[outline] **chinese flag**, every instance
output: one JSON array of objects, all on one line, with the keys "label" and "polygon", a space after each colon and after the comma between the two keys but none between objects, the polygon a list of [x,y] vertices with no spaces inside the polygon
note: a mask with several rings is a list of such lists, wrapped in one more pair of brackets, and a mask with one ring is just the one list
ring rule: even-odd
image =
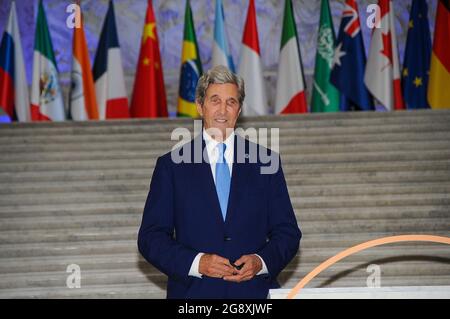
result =
[{"label": "chinese flag", "polygon": [[137,118],[147,118],[168,117],[165,87],[164,83],[163,72],[160,54],[158,37],[156,29],[156,23],[151,0],[149,0],[147,10],[142,39],[140,54],[137,67],[131,106],[130,112],[132,117]]}]

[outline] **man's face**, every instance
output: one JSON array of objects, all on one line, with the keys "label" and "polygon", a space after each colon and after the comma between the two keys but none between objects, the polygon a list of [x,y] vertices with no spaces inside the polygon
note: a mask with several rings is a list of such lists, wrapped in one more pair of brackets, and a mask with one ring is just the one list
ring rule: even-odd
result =
[{"label": "man's face", "polygon": [[222,136],[212,136],[217,140],[223,140],[227,138],[232,131],[226,129],[234,129],[241,110],[238,98],[238,87],[234,84],[227,83],[225,84],[210,84],[207,89],[203,107],[197,103],[197,107],[198,113],[202,116],[205,129],[215,128],[220,130],[222,132]]}]

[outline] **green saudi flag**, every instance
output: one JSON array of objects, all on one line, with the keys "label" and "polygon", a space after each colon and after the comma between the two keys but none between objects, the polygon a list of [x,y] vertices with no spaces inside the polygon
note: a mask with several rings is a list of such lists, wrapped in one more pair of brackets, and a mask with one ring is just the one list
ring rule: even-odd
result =
[{"label": "green saudi flag", "polygon": [[34,52],[33,61],[33,77],[31,93],[31,115],[33,121],[63,121],[65,118],[65,112],[62,94],[59,83],[57,67],[48,25],[42,0],[39,3],[36,27]]},{"label": "green saudi flag", "polygon": [[340,99],[338,90],[331,84],[330,79],[335,47],[335,41],[336,41],[330,9],[328,0],[322,0],[321,5],[321,11],[319,32],[318,37],[313,92],[311,104],[311,112],[339,112],[339,99]]}]

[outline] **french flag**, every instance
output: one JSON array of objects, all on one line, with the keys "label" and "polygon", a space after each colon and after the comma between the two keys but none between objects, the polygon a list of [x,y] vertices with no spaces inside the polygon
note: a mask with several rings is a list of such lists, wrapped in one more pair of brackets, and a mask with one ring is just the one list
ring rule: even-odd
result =
[{"label": "french flag", "polygon": [[15,120],[22,122],[26,122],[30,121],[30,107],[28,87],[26,78],[20,34],[17,17],[15,2],[13,1],[11,5],[10,13],[8,21],[0,46],[0,122],[9,122]]},{"label": "french flag", "polygon": [[99,116],[100,120],[108,119],[129,118],[129,110],[124,78],[121,55],[116,26],[113,2],[109,1],[109,8],[103,26],[95,59],[93,71]]}]

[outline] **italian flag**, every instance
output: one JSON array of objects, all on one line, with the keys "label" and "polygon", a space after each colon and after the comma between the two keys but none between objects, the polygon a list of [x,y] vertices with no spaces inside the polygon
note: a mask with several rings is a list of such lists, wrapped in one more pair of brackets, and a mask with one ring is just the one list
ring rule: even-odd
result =
[{"label": "italian flag", "polygon": [[280,55],[279,60],[278,76],[275,105],[275,113],[287,114],[290,113],[307,113],[307,104],[305,92],[305,85],[301,54],[299,49],[297,33],[292,4],[292,0],[285,0],[285,5]]},{"label": "italian flag", "polygon": [[33,78],[31,90],[31,117],[33,121],[61,121],[65,120],[65,113],[62,94],[59,83],[57,67],[52,44],[42,0],[40,0],[38,10],[35,38],[34,56],[33,63]]}]

